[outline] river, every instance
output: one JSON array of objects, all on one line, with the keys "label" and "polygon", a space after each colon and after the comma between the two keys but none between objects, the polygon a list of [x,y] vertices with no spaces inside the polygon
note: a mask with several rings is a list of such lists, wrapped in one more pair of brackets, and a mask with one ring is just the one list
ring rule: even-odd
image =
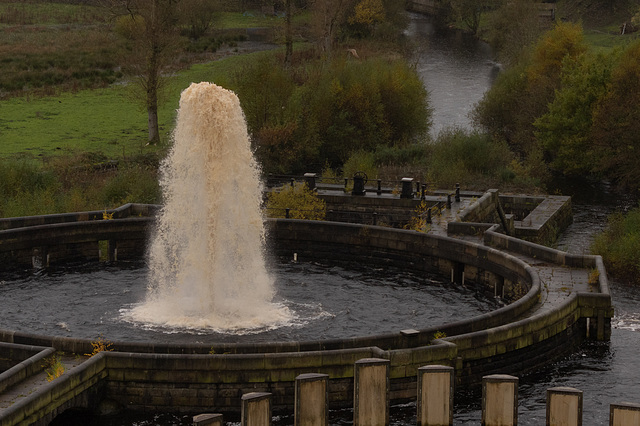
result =
[{"label": "river", "polygon": [[431,17],[418,14],[411,14],[410,24],[405,33],[416,46],[415,62],[417,70],[429,93],[429,102],[433,109],[433,125],[430,133],[435,137],[441,130],[452,127],[471,129],[470,112],[493,82],[499,70],[499,65],[493,61],[493,52],[489,45],[463,32],[435,26]]}]

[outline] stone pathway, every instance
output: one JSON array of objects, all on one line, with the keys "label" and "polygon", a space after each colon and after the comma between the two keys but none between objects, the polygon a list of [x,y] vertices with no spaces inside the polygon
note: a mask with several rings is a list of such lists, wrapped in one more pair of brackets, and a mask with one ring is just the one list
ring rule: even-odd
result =
[{"label": "stone pathway", "polygon": [[[40,373],[30,377],[12,386],[0,394],[0,416],[4,410],[5,410],[22,399],[27,397],[36,391],[42,388],[57,379],[50,380],[49,382],[46,371],[39,372]],[[79,365],[88,358],[87,357],[71,356],[62,355],[60,359],[61,363],[64,365],[65,369],[62,377],[75,367]]]},{"label": "stone pathway", "polygon": [[[540,278],[542,287],[539,304],[524,317],[529,317],[549,310],[563,302],[573,294],[581,292],[598,292],[597,287],[589,283],[590,269],[575,268],[549,263],[518,253],[501,249],[500,250],[520,259],[535,269]],[[441,214],[432,217],[432,223],[428,232],[437,235],[447,236],[447,226],[449,222],[456,221],[458,213],[471,204],[472,200],[463,198],[460,202],[454,202],[451,209],[444,209]],[[482,236],[448,235],[451,237],[473,242],[484,245]]]}]

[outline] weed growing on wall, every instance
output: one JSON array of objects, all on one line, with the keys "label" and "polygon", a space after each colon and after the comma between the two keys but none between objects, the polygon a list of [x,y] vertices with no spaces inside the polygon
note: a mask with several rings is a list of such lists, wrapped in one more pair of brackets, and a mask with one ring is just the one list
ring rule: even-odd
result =
[{"label": "weed growing on wall", "polygon": [[430,228],[430,224],[427,223],[428,213],[432,206],[425,201],[427,200],[422,200],[418,206],[414,210],[414,212],[409,222],[405,227],[405,229],[408,229],[421,232],[428,232]]},{"label": "weed growing on wall", "polygon": [[114,350],[112,342],[106,339],[101,335],[100,335],[97,340],[91,342],[92,348],[92,352],[84,355],[91,357],[101,352],[108,351],[112,351]]},{"label": "weed growing on wall", "polygon": [[62,362],[60,354],[56,353],[44,359],[42,366],[46,374],[47,381],[51,382],[62,375],[66,370],[65,366]]}]

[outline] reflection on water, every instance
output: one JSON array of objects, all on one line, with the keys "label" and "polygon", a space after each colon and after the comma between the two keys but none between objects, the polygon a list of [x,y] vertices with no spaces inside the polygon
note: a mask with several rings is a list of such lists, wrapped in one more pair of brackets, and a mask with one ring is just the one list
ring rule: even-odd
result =
[{"label": "reflection on water", "polygon": [[465,33],[448,29],[440,29],[435,26],[431,17],[413,14],[406,34],[418,45],[415,57],[419,74],[430,94],[429,101],[434,109],[432,135],[436,136],[440,130],[450,127],[472,128],[469,115],[473,108],[493,82],[500,66],[493,61],[493,54],[489,45]]}]

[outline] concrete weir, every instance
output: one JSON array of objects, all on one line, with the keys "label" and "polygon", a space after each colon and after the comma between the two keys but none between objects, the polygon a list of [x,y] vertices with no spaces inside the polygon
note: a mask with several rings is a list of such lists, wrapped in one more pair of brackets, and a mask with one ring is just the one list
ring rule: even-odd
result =
[{"label": "concrete weir", "polygon": [[[392,333],[331,340],[253,344],[222,344],[160,345],[113,341],[113,351],[103,351],[91,357],[92,341],[81,339],[39,335],[0,329],[0,358],[3,363],[0,378],[0,425],[45,424],[69,408],[96,409],[107,406],[153,411],[212,412],[239,412],[247,393],[270,393],[273,410],[295,411],[296,376],[325,378],[331,408],[352,406],[359,359],[386,360],[389,399],[393,402],[416,400],[419,369],[430,365],[452,368],[455,386],[481,386],[484,377],[497,374],[518,376],[571,351],[587,339],[608,340],[613,311],[606,273],[600,257],[571,255],[504,233],[505,227],[527,227],[527,217],[505,211],[496,190],[480,196],[453,201],[447,208],[452,214],[448,220],[445,213],[425,232],[342,222],[272,219],[267,221],[268,238],[275,254],[307,260],[388,264],[418,272],[435,271],[509,301],[504,307],[468,320],[417,329],[408,328]],[[110,221],[101,211],[0,220],[0,268],[46,264],[76,259],[99,261],[101,248],[111,260],[143,257],[156,206],[129,204],[115,210]],[[43,379],[42,359],[57,353],[68,367],[63,375],[50,382]],[[557,199],[556,213],[567,207]],[[536,207],[555,200],[543,197]],[[483,222],[488,217],[498,218],[492,223]]]}]

